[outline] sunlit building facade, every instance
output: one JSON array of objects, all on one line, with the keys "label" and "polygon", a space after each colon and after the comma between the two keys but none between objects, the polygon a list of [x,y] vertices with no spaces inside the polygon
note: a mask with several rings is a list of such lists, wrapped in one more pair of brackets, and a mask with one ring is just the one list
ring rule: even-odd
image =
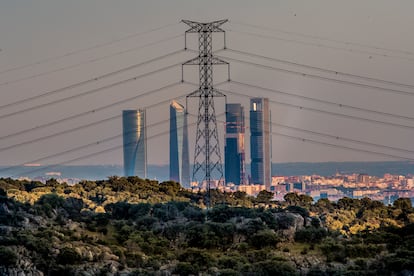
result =
[{"label": "sunlit building facade", "polygon": [[250,130],[251,134],[250,139],[251,161],[251,182],[254,184],[261,184],[265,185],[266,189],[270,191],[271,181],[271,118],[269,106],[269,102],[267,98],[252,98],[250,101]]},{"label": "sunlit building facade", "polygon": [[137,176],[141,178],[147,178],[147,148],[146,125],[146,115],[145,110],[124,110],[122,115],[123,123],[123,146],[124,168],[124,176]]},{"label": "sunlit building facade", "polygon": [[187,120],[187,116],[184,107],[174,100],[170,105],[170,136],[169,140],[170,150],[170,167],[169,171],[170,179],[171,180],[178,182],[185,188],[190,188],[190,175],[189,152],[188,137]]}]

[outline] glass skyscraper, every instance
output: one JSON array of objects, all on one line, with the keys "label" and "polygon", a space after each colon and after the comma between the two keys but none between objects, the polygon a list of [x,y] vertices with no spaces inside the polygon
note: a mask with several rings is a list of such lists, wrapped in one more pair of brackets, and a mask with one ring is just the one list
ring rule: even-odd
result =
[{"label": "glass skyscraper", "polygon": [[244,136],[245,132],[244,113],[244,108],[239,104],[226,104],[226,122],[225,145],[225,175],[226,183],[245,184],[246,180],[245,173],[245,157]]},{"label": "glass skyscraper", "polygon": [[147,178],[147,152],[146,121],[145,110],[124,110],[122,115],[123,123],[123,142],[124,172],[125,176],[137,176],[141,178]]},{"label": "glass skyscraper", "polygon": [[190,175],[189,152],[188,139],[187,120],[187,116],[184,107],[176,101],[173,101],[170,106],[170,137],[169,141],[170,147],[170,180],[178,182],[185,188],[190,188]]},{"label": "glass skyscraper", "polygon": [[255,184],[264,184],[269,191],[271,182],[271,135],[270,137],[271,129],[271,119],[268,100],[267,98],[252,98],[250,101],[250,128],[251,134],[250,139],[251,161],[251,182]]}]

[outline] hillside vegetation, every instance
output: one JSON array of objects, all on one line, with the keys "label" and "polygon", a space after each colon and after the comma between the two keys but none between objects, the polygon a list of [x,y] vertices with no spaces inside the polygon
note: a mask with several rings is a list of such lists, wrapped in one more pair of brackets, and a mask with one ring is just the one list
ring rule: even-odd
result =
[{"label": "hillside vegetation", "polygon": [[0,275],[77,275],[411,275],[414,271],[414,211],[409,199],[400,198],[391,206],[385,206],[381,203],[367,198],[359,199],[344,198],[335,203],[322,199],[314,203],[311,197],[305,195],[287,194],[284,202],[271,202],[272,194],[263,190],[255,199],[241,192],[222,193],[212,189],[210,197],[212,208],[206,209],[206,193],[193,193],[184,189],[176,182],[159,182],[133,177],[112,177],[102,181],[85,181],[73,186],[58,183],[53,179],[45,183],[0,178]]}]

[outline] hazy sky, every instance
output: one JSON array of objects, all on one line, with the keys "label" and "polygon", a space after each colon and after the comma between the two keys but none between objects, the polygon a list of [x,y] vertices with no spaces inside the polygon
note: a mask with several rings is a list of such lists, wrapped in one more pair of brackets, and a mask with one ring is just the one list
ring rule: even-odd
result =
[{"label": "hazy sky", "polygon": [[[273,132],[305,139],[305,141],[273,134],[273,162],[296,162],[394,160],[399,159],[312,143],[307,139],[414,159],[412,139],[414,135],[414,95],[414,79],[414,40],[412,34],[414,1],[367,0],[257,1],[237,0],[215,1],[153,0],[149,1],[77,0],[1,0],[0,6],[0,165],[32,163],[53,164],[79,159],[68,164],[122,164],[121,113],[123,109],[147,108],[148,124],[148,141],[148,162],[154,164],[168,164],[168,103],[157,103],[187,94],[197,89],[189,84],[179,84],[182,70],[179,66],[106,89],[98,88],[185,61],[193,57],[195,53],[183,51],[185,25],[180,20],[210,21],[227,18],[231,21],[222,26],[227,32],[227,44],[229,48],[273,58],[408,85],[404,86],[330,73],[221,50],[218,55],[308,74],[392,89],[393,91],[363,87],[272,70],[230,60],[232,80],[349,106],[393,114],[393,116],[370,113],[241,86],[234,83],[222,85],[218,88],[248,95],[269,97],[271,101]],[[101,76],[173,52],[177,53],[151,63],[65,90],[15,104],[13,103]],[[102,109],[98,108],[176,83],[178,85]],[[248,116],[248,98],[228,94],[228,102],[241,102]],[[185,68],[185,80],[198,83],[197,68]],[[279,124],[305,130],[332,135],[341,139],[334,139],[283,127]],[[222,68],[213,72],[217,83],[226,80],[226,71]],[[312,111],[306,108],[315,109],[378,121],[370,121]],[[223,149],[223,117],[219,116],[220,142]],[[224,113],[224,101],[218,100],[216,107],[217,114]],[[222,35],[214,37],[216,49],[222,48]],[[189,130],[191,143],[190,150],[193,154],[193,138],[195,130],[193,126]],[[194,49],[197,36],[188,36],[189,46]],[[190,113],[195,114],[197,101],[190,101]],[[111,148],[116,149],[86,158],[82,157]],[[347,141],[342,138],[356,140],[365,144]],[[246,151],[249,162],[248,134]],[[85,96],[74,96],[91,90]],[[275,101],[292,104],[277,105]],[[51,126],[29,130],[47,124]],[[251,25],[266,27],[259,30]],[[62,101],[58,101],[71,96],[75,97]],[[102,121],[88,127],[83,126]]]}]

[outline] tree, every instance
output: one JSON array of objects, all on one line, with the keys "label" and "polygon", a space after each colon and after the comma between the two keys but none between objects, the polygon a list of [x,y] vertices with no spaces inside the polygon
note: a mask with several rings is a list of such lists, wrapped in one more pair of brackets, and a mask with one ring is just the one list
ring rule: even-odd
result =
[{"label": "tree", "polygon": [[273,199],[274,194],[275,193],[271,192],[265,190],[263,190],[259,192],[256,198],[256,201],[259,203],[269,203],[271,199]]},{"label": "tree", "polygon": [[41,196],[37,202],[39,204],[49,204],[52,208],[56,208],[61,207],[63,206],[65,202],[64,198],[54,193],[50,193],[52,194],[48,194]]},{"label": "tree", "polygon": [[181,189],[181,185],[179,183],[172,181],[167,181],[159,184],[160,186],[160,191],[174,198]]},{"label": "tree", "polygon": [[354,211],[360,208],[361,207],[361,203],[360,200],[356,199],[348,198],[349,197],[346,197],[339,199],[337,204],[340,209],[349,210],[354,210]]},{"label": "tree", "polygon": [[65,265],[70,265],[77,264],[81,262],[81,256],[72,248],[67,247],[61,249],[60,252],[57,257],[57,263]]},{"label": "tree", "polygon": [[326,198],[320,198],[314,205],[312,209],[313,210],[321,213],[325,213],[333,211],[334,207],[332,203]]},{"label": "tree", "polygon": [[412,203],[410,199],[411,198],[398,198],[398,199],[394,201],[393,206],[398,209],[401,209],[403,211],[407,211],[411,209],[412,207]]},{"label": "tree", "polygon": [[313,202],[313,198],[311,196],[303,194],[302,194],[300,195],[299,196],[299,205],[305,207],[310,207],[310,206],[312,203]]},{"label": "tree", "polygon": [[265,247],[276,247],[277,242],[279,242],[279,238],[277,234],[273,231],[269,230],[261,230],[248,238],[248,243],[253,247],[257,249],[261,249]]},{"label": "tree", "polygon": [[298,194],[296,193],[288,193],[284,196],[284,200],[289,204],[287,205],[292,205],[296,206],[300,202],[300,198]]}]

